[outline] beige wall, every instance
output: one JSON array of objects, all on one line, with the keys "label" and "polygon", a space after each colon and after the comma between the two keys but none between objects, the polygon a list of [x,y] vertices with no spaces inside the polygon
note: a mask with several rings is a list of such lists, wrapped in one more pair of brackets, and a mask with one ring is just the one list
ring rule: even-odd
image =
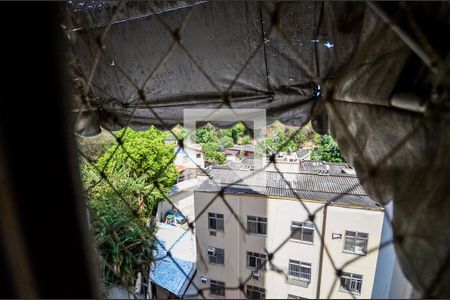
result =
[{"label": "beige wall", "polygon": [[[320,250],[320,236],[315,231],[313,244],[289,239],[291,222],[293,221],[304,222],[308,220],[308,211],[312,213],[317,210],[319,210],[323,207],[322,203],[299,201],[294,199],[288,200],[275,199],[271,198],[268,202],[269,219],[268,246],[269,251],[272,252],[284,242],[284,246],[279,249],[274,256],[273,263],[285,273],[281,274],[274,272],[268,272],[265,283],[268,298],[287,298],[287,294],[290,294],[306,298],[315,298]],[[283,274],[288,274],[289,259],[311,263],[311,281],[308,287],[302,287],[289,284],[286,284],[286,276]],[[321,231],[322,215],[320,211],[316,216],[314,221],[316,225],[316,229]]]},{"label": "beige wall", "polygon": [[[203,284],[200,280],[200,276],[205,276],[209,279],[217,280],[225,282],[227,287],[235,287],[239,285],[238,278],[240,274],[239,269],[239,246],[241,235],[239,234],[241,230],[237,222],[234,218],[221,199],[217,198],[209,207],[202,216],[195,221],[195,231],[197,239],[197,270],[196,283],[199,288],[207,288],[210,284]],[[209,236],[208,223],[208,212],[223,213],[224,217],[225,229],[224,233],[217,232],[217,237]],[[208,264],[207,247],[210,246],[225,249],[225,267]],[[195,192],[195,210],[198,214],[210,201],[214,197],[214,193],[209,193]],[[228,194],[225,198],[236,213],[239,213],[239,201],[237,201],[238,196]],[[226,298],[239,298],[240,294],[238,290],[234,291],[226,290]],[[207,290],[204,295],[208,298],[214,298],[214,296],[209,294]],[[202,262],[202,258],[205,260],[206,264]]]},{"label": "beige wall", "polygon": [[[288,294],[309,298],[316,298],[319,267],[320,243],[320,236],[315,232],[313,244],[289,240],[291,221],[305,222],[308,218],[308,212],[320,211],[316,215],[315,222],[318,230],[322,231],[322,213],[323,203],[308,201],[300,202],[294,199],[281,199],[250,195],[225,195],[225,199],[229,205],[240,218],[242,224],[246,227],[247,215],[259,216],[268,218],[268,225],[267,236],[249,235],[241,228],[235,218],[219,196],[195,222],[195,228],[198,244],[197,261],[198,270],[195,282],[201,288],[209,288],[209,281],[206,285],[200,281],[200,276],[225,282],[227,288],[239,286],[239,277],[243,282],[251,275],[251,271],[246,266],[246,251],[265,253],[264,248],[273,253],[278,247],[272,261],[275,266],[283,271],[283,274],[268,269],[259,280],[250,279],[247,284],[266,288],[266,298],[286,298]],[[338,266],[356,256],[342,252],[344,239],[340,240],[331,240],[331,232],[345,234],[345,230],[352,230],[369,233],[369,249],[378,245],[380,237],[383,218],[383,213],[379,211],[372,211],[334,207],[329,207],[328,212],[327,231],[325,235],[325,242]],[[355,297],[368,298],[371,294],[371,288],[375,272],[377,252],[373,252],[344,270],[363,275],[362,295]],[[285,275],[288,271],[289,259],[311,263],[311,281],[308,287],[301,287],[287,284]],[[210,236],[208,228],[208,212],[224,213],[225,229],[224,233],[217,232],[217,236]],[[325,259],[323,269],[321,293],[321,297],[326,297],[335,277],[335,273],[331,267],[329,260]],[[225,266],[220,266],[208,264],[207,247],[209,246],[225,249]],[[205,208],[216,194],[201,192],[195,192],[195,210],[197,214]],[[235,298],[244,297],[239,290],[226,290],[225,298]],[[332,297],[339,298],[351,298],[351,295],[338,291],[339,281],[333,291]],[[215,298],[207,291],[205,296]]]},{"label": "beige wall", "polygon": [[[363,275],[363,279],[361,295],[351,295],[347,293],[339,291],[339,278],[336,282],[336,286],[332,287],[337,277],[330,275],[335,273],[330,259],[328,255],[324,255],[324,261],[321,291],[321,298],[327,298],[331,289],[331,298],[342,298],[346,299],[359,298],[363,299],[371,298],[377,262],[378,250],[371,252],[364,256],[353,254],[343,252],[344,246],[344,236],[346,230],[363,232],[369,234],[367,250],[378,249],[380,242],[384,213],[379,211],[345,208],[330,206],[328,209],[328,214],[325,237],[325,244],[329,250],[331,258],[337,268],[342,268],[344,264],[352,260],[355,260],[343,269],[344,272],[353,273]],[[332,233],[338,233],[342,234],[342,239],[332,240]]]},{"label": "beige wall", "polygon": [[[189,218],[189,220],[194,220],[195,216],[194,209],[194,195],[193,191],[186,190],[188,191],[182,191],[170,196],[170,199],[174,205],[178,208],[181,213]],[[167,201],[161,201],[158,205],[158,218],[163,223],[165,214],[169,210],[174,209],[171,203]]]}]

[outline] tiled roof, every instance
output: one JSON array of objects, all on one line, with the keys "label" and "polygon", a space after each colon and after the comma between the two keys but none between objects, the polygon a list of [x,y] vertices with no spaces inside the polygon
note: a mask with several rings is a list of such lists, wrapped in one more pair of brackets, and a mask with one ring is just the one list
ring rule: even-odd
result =
[{"label": "tiled roof", "polygon": [[227,149],[241,151],[247,151],[254,152],[255,150],[255,145],[251,144],[243,145],[241,145],[236,144],[231,147]]},{"label": "tiled roof", "polygon": [[235,155],[239,154],[240,151],[237,150],[225,149],[223,153],[227,155],[227,154],[231,155]]},{"label": "tiled roof", "polygon": [[300,158],[302,158],[309,154],[310,154],[311,151],[309,150],[303,149],[299,149],[297,153],[297,156]]},{"label": "tiled roof", "polygon": [[[196,190],[213,192],[218,190],[218,185],[223,188],[225,193],[234,194],[255,194],[279,197],[296,198],[307,200],[313,200],[331,202],[341,205],[374,208],[382,207],[376,202],[369,198],[361,186],[357,177],[352,175],[338,174],[321,175],[316,173],[291,173],[283,179],[282,175],[276,172],[271,172],[230,169],[224,168],[212,168],[209,173],[214,182],[207,180]],[[288,179],[289,185],[286,182]]]},{"label": "tiled roof", "polygon": [[[191,232],[182,228],[162,223],[158,223],[158,230],[156,234],[157,239],[158,239],[154,262],[151,267],[150,274],[150,278],[152,282],[164,288],[177,296],[181,296],[188,287],[188,283],[196,267],[196,253],[195,238]],[[173,259],[167,256],[169,250]]]},{"label": "tiled roof", "polygon": [[307,160],[305,160],[300,162],[300,171],[305,172],[317,172],[320,170],[324,171],[328,170],[330,174],[344,174],[343,169],[354,169],[349,164],[345,163],[333,163],[321,161]]}]

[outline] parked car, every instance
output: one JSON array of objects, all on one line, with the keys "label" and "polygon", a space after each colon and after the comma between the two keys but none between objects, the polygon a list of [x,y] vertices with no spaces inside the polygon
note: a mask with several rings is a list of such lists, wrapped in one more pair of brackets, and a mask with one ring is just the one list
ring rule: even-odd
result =
[{"label": "parked car", "polygon": [[172,220],[175,219],[176,223],[181,225],[187,222],[188,220],[188,218],[183,216],[182,214],[175,210],[168,210],[165,215],[165,219],[167,223],[169,221],[172,219]]}]

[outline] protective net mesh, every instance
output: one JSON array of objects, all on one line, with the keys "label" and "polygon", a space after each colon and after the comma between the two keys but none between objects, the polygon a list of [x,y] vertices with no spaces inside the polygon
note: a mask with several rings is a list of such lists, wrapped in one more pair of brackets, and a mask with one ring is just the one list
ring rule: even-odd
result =
[{"label": "protective net mesh", "polygon": [[[117,104],[114,109],[127,111],[127,122],[118,121],[124,129],[118,134],[115,130],[104,128],[113,137],[115,144],[111,157],[100,167],[85,154],[83,148],[78,148],[81,159],[97,173],[98,180],[85,188],[86,194],[96,185],[105,182],[111,191],[117,194],[139,223],[149,230],[148,234],[142,233],[143,240],[151,237],[167,253],[156,259],[170,259],[194,286],[200,297],[208,298],[211,287],[215,289],[214,293],[220,293],[221,286],[198,286],[165,246],[155,235],[155,228],[147,225],[145,221],[139,218],[139,209],[129,202],[129,197],[114,184],[105,171],[116,153],[124,154],[138,166],[140,162],[130,155],[123,142],[129,131],[128,127],[140,120],[143,109],[156,120],[159,127],[171,133],[178,143],[178,151],[182,151],[185,143],[173,130],[173,123],[165,121],[165,116],[160,116],[156,107],[161,108],[161,104],[148,93],[147,87],[171,59],[174,51],[181,51],[204,80],[210,85],[221,100],[216,109],[235,108],[231,92],[258,54],[264,50],[265,38],[253,45],[250,53],[225,89],[210,76],[205,62],[201,62],[184,44],[184,33],[191,20],[194,11],[198,9],[197,5],[187,5],[180,10],[184,13],[176,25],[169,24],[157,6],[149,6],[152,17],[157,19],[165,33],[159,33],[170,40],[169,46],[155,67],[146,74],[128,74],[125,66],[115,59],[113,49],[108,49],[105,42],[112,27],[123,21],[116,19],[122,9],[128,4],[124,1],[112,3],[106,2],[77,4],[70,3],[65,6],[67,16],[64,28],[75,56],[69,58],[73,77],[75,94],[80,105],[74,108],[75,123],[81,119],[87,111],[101,112],[103,108],[93,95],[93,90],[104,95],[111,102]],[[399,143],[390,146],[390,151],[381,159],[375,162],[368,158],[362,150],[358,154],[362,163],[359,167],[358,177],[360,182],[326,202],[319,210],[311,211],[304,203],[291,181],[287,181],[277,166],[277,162],[273,161],[276,171],[280,174],[279,179],[284,181],[286,187],[296,198],[308,217],[302,221],[314,224],[315,233],[320,240],[320,251],[330,260],[335,272],[334,285],[321,295],[330,297],[339,284],[346,280],[351,280],[353,287],[357,288],[358,280],[349,278],[348,267],[367,256],[356,256],[342,265],[335,263],[322,235],[321,224],[316,224],[315,215],[323,212],[324,207],[331,205],[362,184],[371,180],[376,173],[378,167],[393,157],[426,122],[418,122],[413,131],[402,138]],[[285,26],[279,16],[288,13],[284,3],[273,5],[259,3],[261,12],[272,21],[266,26],[265,39],[278,39],[292,54],[291,63],[296,65],[318,87],[327,88],[326,92],[318,90],[311,115],[323,105],[332,112],[348,143],[356,149],[360,148],[351,128],[347,128],[346,116],[342,116],[331,95],[334,87],[322,82],[317,69],[312,68],[297,46],[298,42],[286,33]],[[97,9],[102,6],[109,14],[103,15],[99,14],[98,18],[104,21],[95,31],[102,33],[95,37],[95,45],[90,45],[92,60],[88,70],[81,68],[77,56],[76,42],[80,40],[88,44],[93,40],[86,37],[86,31],[80,30],[89,20],[81,20],[77,10],[86,9],[90,5]],[[101,60],[105,60],[135,89],[131,94],[136,95],[134,99],[126,101],[108,93],[95,80]],[[188,229],[194,234],[196,220],[207,214],[209,205],[216,201],[222,201],[228,211],[238,223],[242,234],[248,233],[249,228],[225,198],[226,187],[238,184],[247,179],[243,176],[232,183],[217,182],[211,175],[190,158],[200,171],[218,189],[209,204],[202,211],[196,212],[196,219],[188,221]],[[149,175],[154,182],[146,193],[150,194],[157,193],[173,206],[176,211],[184,217],[185,213],[167,195],[167,189],[161,187],[158,180],[173,164],[178,152],[173,154],[166,166]],[[272,251],[266,250],[266,258],[254,271],[262,271],[269,268],[284,275],[289,281],[289,274],[285,266],[276,265],[271,261],[277,251],[285,246],[292,236],[290,236]],[[263,296],[258,289],[248,284],[252,278],[251,274],[246,278],[240,278],[237,286],[225,286],[224,290],[239,290],[247,297]],[[432,67],[427,49],[420,48],[414,43],[410,43],[411,50],[419,55]],[[376,248],[368,249],[366,255],[398,242],[397,247],[403,247],[395,235],[394,239],[379,244]],[[144,282],[148,282],[150,263],[134,257],[142,267],[141,272]],[[424,296],[430,296],[439,280],[439,272],[425,289]],[[208,263],[207,250],[198,244],[197,260]],[[106,262],[100,262],[114,274],[118,274],[117,270]],[[429,113],[421,118],[439,118],[439,114]],[[126,252],[129,245],[123,244],[119,246]],[[399,29],[395,24],[391,24],[394,31]],[[147,297],[143,288],[140,293]],[[351,297],[356,298],[355,294],[350,293]],[[129,279],[123,279],[124,284]]]}]

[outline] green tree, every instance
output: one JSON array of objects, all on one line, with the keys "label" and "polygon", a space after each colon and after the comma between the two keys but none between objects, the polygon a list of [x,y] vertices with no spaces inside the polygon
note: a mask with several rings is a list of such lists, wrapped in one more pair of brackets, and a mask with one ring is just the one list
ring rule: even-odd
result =
[{"label": "green tree", "polygon": [[244,145],[251,144],[252,140],[250,137],[251,136],[246,135],[242,137],[239,141],[241,145]]},{"label": "green tree", "polygon": [[226,156],[222,153],[215,151],[205,151],[204,154],[205,159],[210,162],[213,163],[218,164],[222,164],[225,162],[226,158]]},{"label": "green tree", "polygon": [[232,137],[228,136],[223,136],[219,138],[219,142],[223,149],[229,148],[233,146],[234,145],[234,141],[233,141]]},{"label": "green tree", "polygon": [[340,152],[338,144],[333,139],[330,134],[324,134],[320,139],[319,145],[312,150],[311,157],[314,161],[318,159],[329,162],[345,162],[344,158]]},{"label": "green tree", "polygon": [[247,134],[247,130],[245,126],[242,122],[237,122],[231,129],[231,137],[232,137],[235,144],[238,143],[238,140]]},{"label": "green tree", "polygon": [[303,129],[297,130],[299,129],[291,128],[288,132],[288,139],[295,141],[297,143],[297,147],[307,141],[308,137],[306,133],[305,133]]},{"label": "green tree", "polygon": [[175,166],[171,161],[174,154],[173,145],[164,145],[165,133],[152,127],[146,131],[138,132],[128,129],[124,129],[116,133],[122,146],[118,147],[112,146],[94,164],[82,163],[83,182],[91,213],[93,228],[100,256],[101,270],[105,281],[122,286],[130,290],[134,287],[136,277],[138,272],[146,276],[152,261],[152,255],[155,245],[154,241],[155,225],[148,220],[158,202],[164,200],[164,195],[173,185],[178,174]]},{"label": "green tree", "polygon": [[183,139],[187,137],[188,132],[185,128],[178,124],[178,125],[173,128],[172,130],[173,134],[169,132],[168,133],[168,138],[173,137],[174,134],[177,139]]},{"label": "green tree", "polygon": [[232,128],[226,128],[224,129],[219,129],[219,136],[222,137],[226,137],[224,136],[232,138]]},{"label": "green tree", "polygon": [[132,178],[142,180],[151,186],[158,181],[159,186],[163,188],[171,188],[178,174],[175,165],[171,163],[174,155],[174,145],[164,144],[166,136],[163,132],[152,127],[145,131],[135,131],[131,129],[123,129],[115,134],[121,138],[122,147],[112,147],[98,160],[98,166],[108,175],[112,175],[119,170],[126,170]]},{"label": "green tree", "polygon": [[195,131],[195,142],[201,144],[216,142],[218,142],[218,138],[216,130],[214,126],[208,123],[206,126],[199,128]]},{"label": "green tree", "polygon": [[219,152],[221,149],[221,145],[218,143],[205,143],[207,144],[202,144],[202,151],[206,160],[212,163],[223,164],[226,159],[225,155],[223,153]]},{"label": "green tree", "polygon": [[292,151],[293,152],[297,152],[299,147],[297,142],[295,140],[291,139],[285,139],[282,144],[279,144],[278,147],[281,151],[286,152]]}]

